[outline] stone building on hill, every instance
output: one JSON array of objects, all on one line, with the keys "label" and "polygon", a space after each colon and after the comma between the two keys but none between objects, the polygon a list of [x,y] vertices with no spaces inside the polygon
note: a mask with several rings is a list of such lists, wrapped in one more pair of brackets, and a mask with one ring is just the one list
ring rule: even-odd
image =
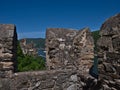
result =
[{"label": "stone building on hill", "polygon": [[27,44],[26,39],[22,39],[21,41],[20,39],[20,45],[23,52],[23,54],[33,55],[37,55],[37,50],[38,49],[34,48],[34,43],[32,42]]}]

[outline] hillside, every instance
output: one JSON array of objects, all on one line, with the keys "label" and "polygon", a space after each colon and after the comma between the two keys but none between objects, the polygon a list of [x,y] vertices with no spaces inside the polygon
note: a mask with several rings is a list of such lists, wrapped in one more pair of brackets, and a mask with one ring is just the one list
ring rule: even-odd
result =
[{"label": "hillside", "polygon": [[28,43],[32,43],[30,42],[34,43],[36,49],[37,48],[45,48],[45,39],[43,38],[26,38],[26,42]]}]

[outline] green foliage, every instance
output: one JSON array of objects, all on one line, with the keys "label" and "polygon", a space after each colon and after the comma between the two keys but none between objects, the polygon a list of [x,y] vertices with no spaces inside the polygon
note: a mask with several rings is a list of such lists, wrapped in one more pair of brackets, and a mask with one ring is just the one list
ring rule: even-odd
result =
[{"label": "green foliage", "polygon": [[95,48],[94,48],[96,52],[97,50],[97,41],[100,37],[99,32],[99,30],[95,31],[93,31],[92,34],[94,40]]},{"label": "green foliage", "polygon": [[95,44],[96,44],[98,39],[100,38],[99,31],[98,29],[97,31],[94,31],[93,30],[92,35],[94,39]]},{"label": "green foliage", "polygon": [[41,57],[37,57],[29,56],[30,55],[26,56],[28,55],[24,56],[24,58],[18,57],[18,71],[21,71],[19,72],[23,71],[27,71],[40,70],[44,70],[45,68],[45,63]]},{"label": "green foliage", "polygon": [[24,57],[23,52],[22,54],[22,50],[20,46],[19,42],[18,40],[17,47],[17,53],[18,59],[20,57]]},{"label": "green foliage", "polygon": [[36,56],[36,57],[28,55],[23,55],[22,51],[18,42],[17,58],[18,64],[18,70],[19,72],[26,71],[40,70],[44,70],[45,68],[45,61],[42,57]]}]

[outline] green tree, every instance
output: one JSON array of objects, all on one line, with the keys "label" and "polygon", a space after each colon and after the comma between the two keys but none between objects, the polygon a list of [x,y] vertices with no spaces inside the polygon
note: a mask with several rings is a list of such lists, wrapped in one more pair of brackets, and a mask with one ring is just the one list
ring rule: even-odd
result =
[{"label": "green tree", "polygon": [[97,31],[93,31],[92,34],[94,41],[94,43],[95,47],[94,48],[96,52],[97,50],[97,42],[100,37],[99,33],[100,31],[98,29]]},{"label": "green tree", "polygon": [[25,55],[23,54],[21,48],[20,49],[20,45],[18,42],[17,51],[17,58],[18,66],[18,70],[19,72],[26,71],[39,70],[44,70],[45,68],[45,61],[42,57],[38,56],[34,57],[35,56]]}]

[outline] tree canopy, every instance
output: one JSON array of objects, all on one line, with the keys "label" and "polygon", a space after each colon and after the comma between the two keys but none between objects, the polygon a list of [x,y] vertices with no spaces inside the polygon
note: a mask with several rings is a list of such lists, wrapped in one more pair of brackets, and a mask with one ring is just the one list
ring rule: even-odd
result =
[{"label": "tree canopy", "polygon": [[24,55],[22,52],[19,42],[18,41],[17,52],[17,58],[18,66],[17,64],[18,68],[17,70],[20,72],[25,71],[39,70],[44,70],[45,68],[45,61],[42,57],[38,56],[36,56]]}]

